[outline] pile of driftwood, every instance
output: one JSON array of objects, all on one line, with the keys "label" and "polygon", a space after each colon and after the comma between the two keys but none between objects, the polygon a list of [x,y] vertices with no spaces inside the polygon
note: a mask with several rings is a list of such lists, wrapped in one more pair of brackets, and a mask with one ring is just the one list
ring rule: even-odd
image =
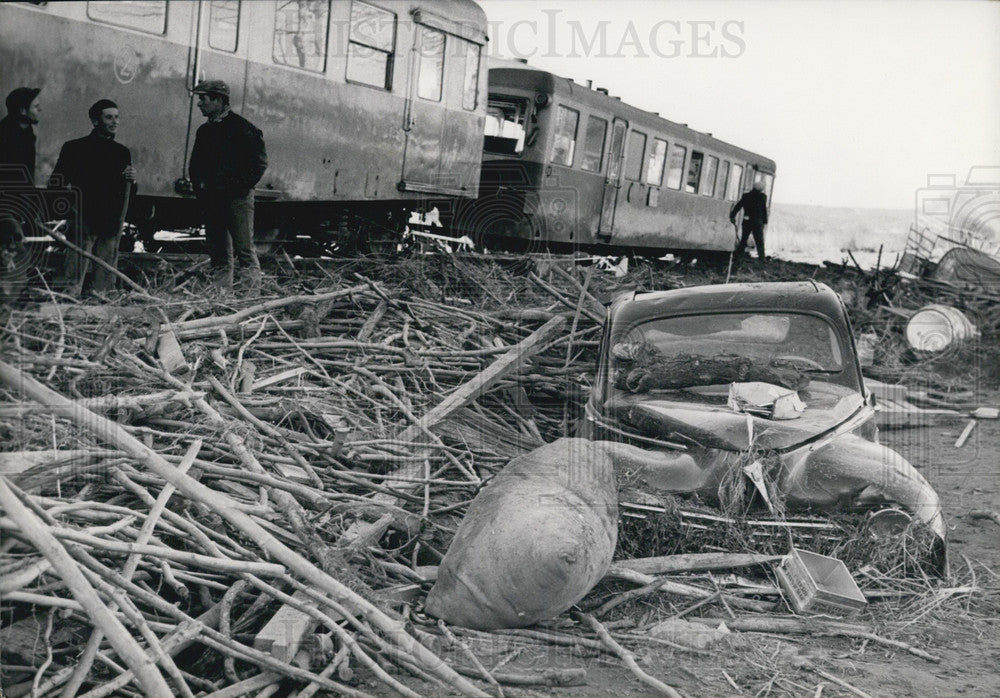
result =
[{"label": "pile of driftwood", "polygon": [[[747,612],[773,611],[781,594],[773,584],[721,584],[710,572],[766,564],[769,556],[624,561],[613,567],[612,581],[570,630],[506,631],[492,635],[448,627],[421,614],[421,600],[469,502],[488,479],[511,458],[574,430],[604,313],[594,294],[592,273],[552,264],[543,269],[430,258],[393,265],[373,281],[378,266],[356,261],[307,273],[286,268],[271,296],[246,302],[185,283],[97,305],[73,304],[53,293],[4,312],[0,364],[0,432],[6,451],[0,454],[0,644],[4,695],[236,696],[294,690],[300,698],[322,691],[348,695],[384,692],[502,694],[501,685],[572,685],[584,681],[583,670],[504,671],[523,643],[550,643],[619,657],[645,682],[668,694],[672,689],[642,672],[626,645],[650,642],[634,623],[614,634],[597,619],[634,599],[666,591],[687,607],[679,616],[710,605]],[[935,659],[904,642],[878,637],[866,624],[792,624],[731,617],[728,628],[775,632],[821,632],[859,637]],[[486,644],[498,655],[488,670],[481,660]],[[954,587],[944,598],[970,593],[971,587]]]},{"label": "pile of driftwood", "polygon": [[[435,301],[366,279],[328,279],[326,289],[250,303],[193,295],[135,296],[95,307],[55,302],[8,311],[5,320],[2,363],[4,452],[0,490],[4,539],[0,553],[0,592],[3,596],[6,695],[90,689],[89,695],[109,695],[131,684],[147,695],[191,695],[233,684],[247,691],[294,679],[307,689],[361,694],[345,682],[359,666],[402,693],[411,694],[391,673],[396,667],[442,687],[475,694],[479,690],[433,653],[406,626],[393,591],[421,579],[413,569],[439,560],[468,500],[502,463],[544,442],[543,433],[565,428],[565,387],[579,371],[579,354],[595,344],[594,305],[514,314],[479,310],[468,303]],[[319,624],[327,642],[317,647],[296,647],[302,628]],[[261,638],[261,622],[282,606],[295,610]],[[18,644],[19,630],[35,627],[44,616],[42,636]]]}]

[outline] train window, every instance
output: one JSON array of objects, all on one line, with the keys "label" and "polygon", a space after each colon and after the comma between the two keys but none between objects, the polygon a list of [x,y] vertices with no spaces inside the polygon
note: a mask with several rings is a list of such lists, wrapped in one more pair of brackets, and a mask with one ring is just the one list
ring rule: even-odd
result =
[{"label": "train window", "polygon": [[579,112],[560,105],[557,110],[554,136],[552,150],[550,159],[553,163],[568,166],[572,166],[574,158],[579,120]]},{"label": "train window", "polygon": [[609,149],[610,158],[608,170],[607,181],[617,183],[620,181],[620,175],[625,136],[627,126],[627,122],[615,120],[613,124],[611,141]]},{"label": "train window", "polygon": [[608,122],[604,119],[591,115],[588,118],[585,134],[585,140],[581,166],[584,171],[600,172],[603,166],[604,145]]},{"label": "train window", "polygon": [[672,189],[679,190],[681,186],[684,164],[687,151],[686,147],[674,143],[670,148],[668,159],[666,186]]},{"label": "train window", "polygon": [[419,27],[421,33],[419,59],[418,86],[417,94],[421,98],[440,102],[442,95],[446,37],[443,32],[423,25]]},{"label": "train window", "polygon": [[626,179],[630,180],[639,181],[641,177],[643,165],[643,159],[647,138],[646,134],[636,131],[631,131],[628,138],[627,146],[627,150],[624,175]]},{"label": "train window", "polygon": [[275,25],[273,45],[273,61],[277,63],[315,72],[324,72],[326,64],[330,0],[278,0],[275,5]]},{"label": "train window", "polygon": [[706,160],[704,166],[704,170],[699,193],[706,196],[713,196],[715,192],[716,178],[719,160],[717,157],[709,155]]},{"label": "train window", "polygon": [[726,189],[726,199],[735,201],[741,196],[741,185],[744,169],[743,165],[734,163],[732,167]]},{"label": "train window", "polygon": [[124,27],[154,34],[164,34],[166,30],[166,23],[167,5],[166,0],[92,0],[87,3],[87,16],[96,21]]},{"label": "train window", "polygon": [[523,151],[525,140],[525,122],[526,104],[525,100],[505,101],[497,101],[491,100],[488,105],[485,127],[484,150],[491,153],[513,155],[519,154]]},{"label": "train window", "polygon": [[651,185],[658,186],[662,185],[667,149],[667,142],[658,138],[654,138],[652,147],[649,154],[646,173],[646,183]]},{"label": "train window", "polygon": [[212,0],[209,9],[208,43],[211,48],[223,51],[236,52],[240,9],[240,0]]},{"label": "train window", "polygon": [[463,108],[470,111],[476,108],[478,100],[478,89],[481,47],[472,42],[456,37],[452,40],[457,41],[457,51],[459,56],[464,56]]},{"label": "train window", "polygon": [[391,90],[396,32],[396,15],[392,13],[356,0],[351,7],[346,76],[346,80]]},{"label": "train window", "polygon": [[730,161],[722,161],[717,180],[719,185],[716,188],[716,194],[725,199],[725,190],[730,167]]},{"label": "train window", "polygon": [[688,167],[685,191],[689,193],[697,193],[699,184],[701,179],[704,157],[703,153],[696,151],[692,151],[691,160]]}]

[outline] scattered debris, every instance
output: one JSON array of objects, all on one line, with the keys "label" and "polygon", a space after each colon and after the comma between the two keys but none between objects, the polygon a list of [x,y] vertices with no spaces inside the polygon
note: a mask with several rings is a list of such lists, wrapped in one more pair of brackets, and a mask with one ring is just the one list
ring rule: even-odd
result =
[{"label": "scattered debris", "polygon": [[698,649],[704,649],[732,633],[722,620],[716,628],[706,627],[681,619],[668,619],[659,623],[648,630],[651,636],[672,641],[681,645]]},{"label": "scattered debris", "polygon": [[993,511],[972,510],[968,514],[969,517],[977,519],[989,519],[1000,525],[1000,513]]},{"label": "scattered debris", "polygon": [[803,412],[807,406],[799,397],[796,391],[766,383],[758,382],[735,382],[730,384],[727,406],[734,411],[743,412],[760,415],[768,419],[778,420],[797,419]]},{"label": "scattered debris", "polygon": [[979,331],[962,312],[950,306],[939,304],[932,304],[923,307],[914,313],[908,321],[905,330],[906,340],[915,352],[938,353],[978,335]]},{"label": "scattered debris", "polygon": [[790,604],[797,613],[822,613],[838,615],[851,615],[865,607],[867,601],[843,562],[835,558],[793,548],[775,570],[779,581],[786,593]]},{"label": "scattered debris", "polygon": [[959,436],[955,443],[955,448],[962,448],[976,425],[976,419],[970,419]]},{"label": "scattered debris", "polygon": [[[563,615],[543,627],[486,633],[441,623],[423,613],[432,581],[474,500],[504,483],[498,475],[511,460],[573,433],[591,387],[605,300],[621,281],[574,268],[573,259],[553,259],[546,270],[520,258],[502,261],[447,255],[392,262],[364,260],[287,260],[274,297],[246,300],[212,294],[159,258],[144,291],[113,298],[99,307],[64,303],[40,292],[22,307],[2,307],[0,429],[3,435],[0,659],[5,693],[196,694],[288,691],[358,695],[371,692],[500,694],[503,686],[581,686],[588,680],[584,668],[523,668],[514,658],[546,644],[618,658],[643,682],[669,694],[673,690],[638,659],[647,648],[662,644],[698,656],[697,626],[719,641],[721,621],[733,636],[749,633],[836,635],[895,650],[938,661],[892,624],[854,623],[785,618],[780,589],[769,570],[789,544],[842,558],[876,609],[905,621],[965,608],[982,593],[975,581],[942,585],[918,564],[930,546],[920,525],[880,538],[864,515],[840,512],[794,516],[781,510],[772,461],[765,452],[734,464],[721,502],[662,494],[642,498],[623,472],[617,559],[580,604],[589,614]],[[903,342],[900,325],[878,334],[873,367],[889,382],[907,382],[885,353]],[[773,437],[755,415],[729,414],[740,421],[729,436],[748,446]],[[949,387],[920,383],[931,400],[955,397],[954,411],[968,415],[976,400]],[[809,367],[761,365],[793,388]],[[640,263],[622,280],[633,287],[654,284],[653,272]],[[648,630],[670,618],[694,626],[656,636]],[[834,683],[836,668],[813,656],[810,669]],[[729,382],[701,398],[725,410]],[[686,282],[668,267],[654,279],[661,288]],[[627,460],[644,451],[616,444],[609,453]],[[808,420],[816,399],[805,395],[806,409],[788,427]],[[748,686],[730,667],[722,687]],[[178,345],[159,350],[167,332]]]}]

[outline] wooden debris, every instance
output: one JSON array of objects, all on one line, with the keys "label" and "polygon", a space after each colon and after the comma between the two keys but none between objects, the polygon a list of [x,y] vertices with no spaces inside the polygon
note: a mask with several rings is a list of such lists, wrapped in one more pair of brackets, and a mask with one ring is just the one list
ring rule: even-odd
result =
[{"label": "wooden debris", "polygon": [[616,561],[615,567],[645,574],[666,574],[741,568],[767,564],[781,560],[783,556],[773,556],[757,554],[735,553],[698,553]]},{"label": "wooden debris", "polygon": [[164,370],[170,373],[177,374],[182,374],[190,371],[190,367],[185,358],[179,342],[175,334],[172,331],[166,330],[160,332],[156,347],[156,353]]},{"label": "wooden debris", "polygon": [[593,629],[604,644],[623,660],[632,673],[643,683],[651,687],[660,694],[673,698],[680,698],[681,694],[670,686],[646,674],[638,665],[633,654],[625,649],[615,641],[601,623],[591,616],[584,614],[578,614],[579,618]]},{"label": "wooden debris", "polygon": [[977,423],[976,419],[970,419],[967,423],[960,435],[954,444],[955,448],[961,448],[965,443],[969,437]]},{"label": "wooden debris", "polygon": [[[469,640],[510,643],[518,650],[540,643],[637,660],[642,647],[669,646],[669,641],[617,629],[635,627],[628,602],[692,619],[726,609],[773,613],[774,586],[710,573],[768,562],[769,556],[723,553],[621,561],[584,607],[614,602],[614,620],[601,624],[611,643],[590,624],[489,635],[449,628],[467,646],[445,657],[436,655],[442,633],[419,613],[434,571],[472,497],[510,458],[568,433],[583,402],[605,311],[600,301],[613,295],[602,275],[562,271],[570,257],[533,276],[502,272],[496,260],[412,259],[377,282],[355,272],[366,263],[324,263],[321,292],[309,293],[300,273],[283,286],[297,295],[248,301],[192,295],[190,288],[141,290],[101,306],[58,303],[13,309],[0,337],[6,363],[0,366],[0,420],[10,444],[0,456],[0,473],[19,473],[4,482],[47,535],[45,543],[26,534],[28,523],[4,503],[0,518],[0,594],[11,617],[38,616],[42,631],[50,611],[77,633],[82,652],[30,647],[25,669],[4,666],[6,682],[46,695],[77,693],[93,698],[120,694],[221,695],[292,690],[361,696],[359,677],[379,693],[413,694],[409,677],[418,677],[427,692],[479,694],[506,686],[574,686],[586,683],[584,669],[509,671]],[[688,509],[681,510],[685,530],[751,525],[828,537],[840,529],[828,520],[761,522]],[[961,416],[974,396],[926,392]],[[179,669],[171,659],[197,643],[198,660]],[[172,355],[160,337],[174,336],[183,364],[157,361]],[[846,636],[913,651],[866,635],[872,628],[859,626]],[[135,645],[108,634],[110,618],[121,624]],[[645,504],[622,507],[655,518],[666,509]],[[65,581],[74,566],[93,593]],[[421,276],[444,268],[432,292]],[[673,286],[688,282],[680,274],[666,275]],[[894,598],[921,593],[902,586]],[[52,545],[65,551],[57,568]],[[56,621],[50,640],[61,638]]]},{"label": "wooden debris", "polygon": [[968,513],[969,518],[993,520],[992,521],[1000,526],[1000,512],[995,511],[973,510]]},{"label": "wooden debris", "polygon": [[[258,633],[254,639],[254,648],[267,653],[283,662],[291,662],[302,646],[307,634],[315,629],[319,621],[289,606],[282,606],[278,610]],[[318,610],[317,605],[304,592],[298,591],[292,597],[301,603]]]}]

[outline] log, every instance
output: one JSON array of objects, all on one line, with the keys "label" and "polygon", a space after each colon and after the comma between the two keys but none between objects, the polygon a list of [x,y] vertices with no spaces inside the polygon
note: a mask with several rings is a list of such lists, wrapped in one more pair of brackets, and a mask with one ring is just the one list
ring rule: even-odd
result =
[{"label": "log", "polygon": [[682,354],[672,357],[658,357],[637,361],[632,369],[623,368],[615,377],[615,387],[636,393],[659,389],[673,389],[695,386],[759,381],[797,390],[803,389],[809,382],[808,376],[792,366],[776,366],[756,364],[747,358],[734,355],[730,356],[722,355],[712,358],[701,356]]},{"label": "log", "polygon": [[[712,596],[717,592],[712,592],[693,586],[677,582],[669,581],[661,582],[657,577],[620,567],[616,564],[612,564],[611,568],[606,575],[605,579],[622,579],[643,586],[658,584],[658,589],[663,592],[673,594],[683,598],[704,599]],[[746,599],[726,595],[725,599],[726,603],[739,608],[761,612],[770,612],[775,608],[775,604]]]},{"label": "log", "polygon": [[0,475],[13,476],[20,474],[31,468],[44,463],[50,464],[59,461],[81,460],[92,461],[97,459],[122,455],[120,451],[100,449],[86,449],[54,450],[50,449],[38,451],[19,451],[0,453]]},{"label": "log", "polygon": [[364,291],[368,286],[364,284],[336,291],[312,295],[290,296],[260,303],[237,312],[223,316],[214,316],[166,325],[163,329],[178,332],[220,327],[236,324],[252,316],[299,303],[316,303],[340,298]]},{"label": "log", "polygon": [[687,554],[624,560],[620,560],[614,563],[614,567],[652,575],[685,572],[696,572],[740,568],[767,564],[782,560],[784,556],[744,553],[694,553]]}]

